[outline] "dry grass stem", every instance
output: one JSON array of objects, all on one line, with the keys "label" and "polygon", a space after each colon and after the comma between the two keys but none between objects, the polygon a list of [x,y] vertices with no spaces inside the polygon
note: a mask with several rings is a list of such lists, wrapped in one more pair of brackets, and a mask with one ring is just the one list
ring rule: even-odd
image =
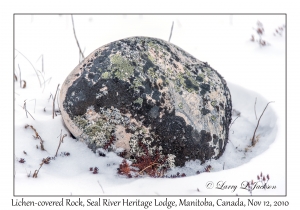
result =
[{"label": "dry grass stem", "polygon": [[77,45],[79,49],[80,55],[81,53],[82,58],[84,58],[84,55],[81,49],[76,35],[74,23],[73,16],[72,14],[71,16],[73,28],[74,37],[75,37]]},{"label": "dry grass stem", "polygon": [[28,117],[27,113],[31,116],[33,120],[35,120],[28,110],[27,111],[26,104],[26,100],[24,100],[23,110],[24,108],[26,115],[27,119]]},{"label": "dry grass stem", "polygon": [[26,84],[27,84],[25,80],[22,80],[23,84],[22,87],[23,89],[26,88]]},{"label": "dry grass stem", "polygon": [[53,118],[54,120],[54,115],[57,116],[55,112],[55,101],[58,90],[60,84],[58,84],[57,89],[55,95],[53,99]]},{"label": "dry grass stem", "polygon": [[57,136],[57,138],[62,136],[62,130],[61,128],[61,132],[59,136]]},{"label": "dry grass stem", "polygon": [[[42,87],[42,85],[38,72],[28,58],[19,51],[16,49],[15,50],[23,56],[30,64],[33,68],[39,81],[40,87]],[[21,76],[20,79],[21,81]]]},{"label": "dry grass stem", "polygon": [[66,134],[65,133],[62,137],[62,131],[61,131],[59,144],[56,152],[55,157],[57,157],[57,154],[60,147],[61,143],[63,143],[63,139],[68,135]]},{"label": "dry grass stem", "polygon": [[28,125],[28,124],[24,127],[26,128],[30,127],[35,133],[35,136],[32,136],[36,139],[39,139],[40,140],[41,150],[46,151],[44,147],[43,142],[44,142],[36,130],[32,125]]},{"label": "dry grass stem", "polygon": [[[60,112],[60,107],[59,100],[56,100],[57,104],[58,111],[55,112]],[[58,90],[57,97],[55,98],[59,99],[60,95],[60,92]]]},{"label": "dry grass stem", "polygon": [[103,194],[105,194],[102,186],[99,181],[100,180],[97,181],[102,190]]},{"label": "dry grass stem", "polygon": [[48,78],[45,82],[45,83],[49,80],[48,84],[49,84],[52,78],[51,76],[50,78]]},{"label": "dry grass stem", "polygon": [[[37,62],[41,57],[42,72],[38,71],[42,74],[45,74],[44,69],[44,58],[43,54],[38,58]],[[46,83],[49,79],[48,78],[45,82],[44,76],[43,78],[44,82],[42,84],[43,88],[43,92],[44,92]],[[50,83],[51,79],[51,78],[50,76],[50,80],[48,84]]]},{"label": "dry grass stem", "polygon": [[154,165],[162,165],[158,163],[154,163],[150,165],[144,168],[144,169],[139,172],[139,174],[140,174],[148,168]]},{"label": "dry grass stem", "polygon": [[53,100],[53,96],[51,92],[50,94],[50,98],[49,96],[48,103],[52,97],[52,101]]},{"label": "dry grass stem", "polygon": [[257,141],[256,140],[256,135],[255,135],[261,119],[263,115],[269,104],[275,102],[273,101],[269,102],[268,102],[263,111],[257,123],[257,125],[254,131],[253,138],[252,136],[251,142],[252,146],[256,146],[255,145]]},{"label": "dry grass stem", "polygon": [[33,175],[33,178],[37,178],[39,171],[43,165],[44,163],[48,164],[50,160],[49,156],[48,158],[42,160],[42,164],[41,162],[40,167],[37,171],[36,169]]},{"label": "dry grass stem", "polygon": [[174,24],[174,22],[173,20],[171,30],[169,38],[169,42],[170,42],[172,35],[173,28]]},{"label": "dry grass stem", "polygon": [[230,124],[229,129],[230,129],[233,124],[234,124],[235,120],[239,118],[239,116],[237,116],[234,121]]}]

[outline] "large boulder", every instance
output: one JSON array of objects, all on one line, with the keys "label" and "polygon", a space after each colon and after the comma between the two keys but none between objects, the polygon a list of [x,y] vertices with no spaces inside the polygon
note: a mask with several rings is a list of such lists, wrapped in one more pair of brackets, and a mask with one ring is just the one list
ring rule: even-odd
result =
[{"label": "large boulder", "polygon": [[134,162],[144,156],[154,157],[165,161],[165,167],[184,166],[186,161],[198,159],[203,163],[207,160],[220,157],[223,153],[228,140],[229,126],[231,122],[231,114],[232,106],[230,92],[225,81],[222,76],[205,62],[200,61],[182,49],[168,42],[159,39],[146,37],[132,37],[110,43],[95,50],[68,75],[61,89],[60,98],[60,104],[62,116],[67,127],[76,138],[85,142],[94,152],[99,148],[118,151],[123,150],[123,155]]}]

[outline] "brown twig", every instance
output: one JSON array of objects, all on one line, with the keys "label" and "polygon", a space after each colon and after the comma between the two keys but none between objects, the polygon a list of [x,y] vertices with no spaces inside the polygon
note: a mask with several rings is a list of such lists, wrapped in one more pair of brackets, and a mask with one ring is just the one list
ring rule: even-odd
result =
[{"label": "brown twig", "polygon": [[139,172],[140,175],[144,170],[145,170],[150,167],[154,165],[162,165],[158,163],[154,163],[150,165],[144,168],[144,169]]},{"label": "brown twig", "polygon": [[41,137],[36,130],[32,125],[28,125],[28,124],[24,127],[26,128],[30,127],[35,133],[35,136],[32,136],[36,139],[39,139],[40,140],[41,150],[46,151],[44,147],[43,142],[44,142]]},{"label": "brown twig", "polygon": [[174,22],[173,20],[171,30],[169,38],[169,42],[170,42],[172,35],[173,28],[174,24]]},{"label": "brown twig", "polygon": [[22,89],[26,88],[26,84],[27,84],[25,80],[22,80],[23,84],[22,88],[24,88]]},{"label": "brown twig", "polygon": [[54,115],[57,116],[55,112],[55,101],[58,89],[60,84],[58,84],[57,89],[55,95],[53,99],[53,118],[54,120]]},{"label": "brown twig", "polygon": [[14,72],[14,77],[15,81],[18,81],[18,79],[15,73]]},{"label": "brown twig", "polygon": [[81,53],[82,58],[84,58],[84,55],[81,49],[76,35],[74,23],[73,16],[72,14],[71,16],[73,28],[74,37],[75,37],[77,45],[79,49],[80,55]]},{"label": "brown twig", "polygon": [[27,113],[35,120],[28,110],[27,111],[26,104],[26,100],[24,100],[23,110],[24,108],[26,115],[27,119],[28,117]]},{"label": "brown twig", "polygon": [[269,102],[268,102],[263,111],[258,121],[256,128],[255,128],[253,136],[251,140],[252,144],[252,146],[255,146],[256,142],[255,139],[255,135],[260,122],[261,118],[263,115],[265,111],[269,104],[274,102],[275,101],[271,101]]},{"label": "brown twig", "polygon": [[[60,147],[61,143],[63,143],[63,138],[67,136],[67,134],[64,134],[63,136],[61,136],[62,133],[60,134],[60,141],[59,141],[59,144],[56,152],[55,157],[57,157],[57,154]],[[61,131],[62,132],[62,131]]]},{"label": "brown twig", "polygon": [[37,178],[37,176],[39,172],[39,171],[43,165],[44,163],[48,164],[50,160],[49,156],[48,158],[42,160],[42,164],[41,162],[40,167],[37,171],[36,169],[33,175],[33,178]]}]

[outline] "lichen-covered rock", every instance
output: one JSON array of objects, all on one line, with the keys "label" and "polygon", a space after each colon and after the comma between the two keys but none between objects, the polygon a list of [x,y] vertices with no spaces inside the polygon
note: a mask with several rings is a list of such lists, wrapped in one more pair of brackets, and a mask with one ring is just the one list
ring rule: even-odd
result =
[{"label": "lichen-covered rock", "polygon": [[184,166],[186,161],[198,159],[204,162],[212,158],[219,158],[223,153],[228,140],[229,125],[231,121],[231,111],[232,107],[230,93],[225,81],[220,74],[206,63],[198,60],[180,48],[168,42],[156,38],[140,37],[132,37],[110,43],[94,51],[80,64],[72,71],[63,84],[60,95],[61,111],[65,124],[75,137],[87,143],[94,152],[99,148],[110,149],[118,151],[123,150],[123,155],[134,162],[143,156],[159,158],[160,166],[166,168],[177,166]]}]

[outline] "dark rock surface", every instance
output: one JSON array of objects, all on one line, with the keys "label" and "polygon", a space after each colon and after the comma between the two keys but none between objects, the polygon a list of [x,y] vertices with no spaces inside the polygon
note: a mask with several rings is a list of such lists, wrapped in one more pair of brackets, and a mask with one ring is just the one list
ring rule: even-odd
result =
[{"label": "dark rock surface", "polygon": [[228,140],[229,126],[231,122],[231,113],[232,107],[230,93],[225,81],[220,74],[206,63],[198,60],[180,48],[168,42],[156,38],[140,37],[132,37],[113,42],[99,48],[93,52],[80,64],[72,71],[63,84],[60,96],[61,110],[65,124],[75,137],[87,143],[94,152],[99,148],[119,151],[123,150],[125,157],[133,161],[144,155],[149,156],[155,156],[165,160],[165,167],[184,166],[186,161],[198,159],[204,162],[212,158],[219,158],[223,153]]}]

